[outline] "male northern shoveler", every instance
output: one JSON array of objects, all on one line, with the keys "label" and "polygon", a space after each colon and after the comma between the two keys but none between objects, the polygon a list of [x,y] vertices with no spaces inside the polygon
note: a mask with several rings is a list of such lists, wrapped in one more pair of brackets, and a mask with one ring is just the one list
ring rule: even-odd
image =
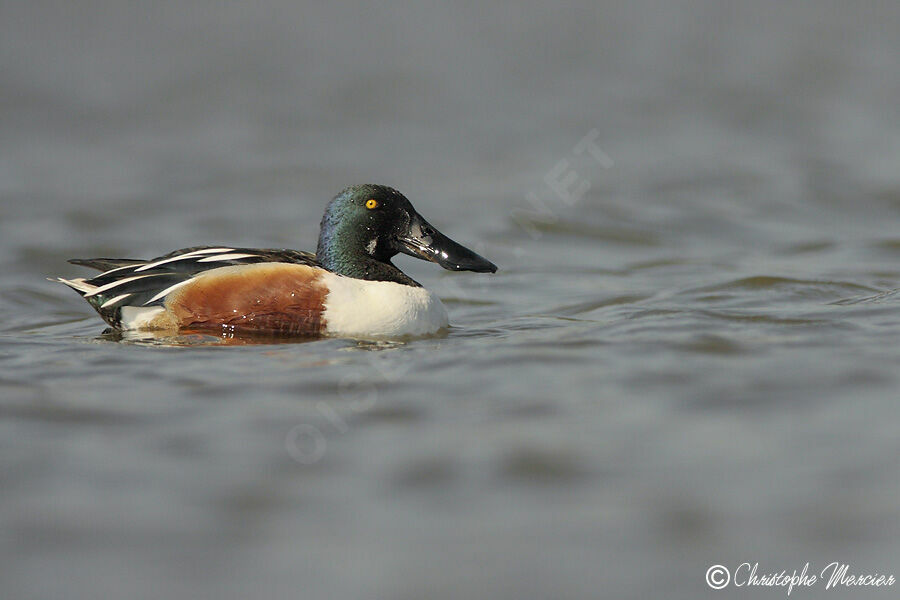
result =
[{"label": "male northern shoveler", "polygon": [[151,260],[117,259],[73,259],[68,262],[104,271],[92,279],[56,279],[77,291],[113,328],[125,330],[144,329],[179,330],[216,329],[228,332],[255,332],[294,335],[324,335],[354,337],[389,337],[430,334],[448,325],[448,314],[439,299],[390,262],[400,252],[436,263],[449,270],[495,273],[497,266],[440,233],[419,215],[405,196],[390,187],[369,184],[348,187],[330,202],[323,216],[316,254],[286,249],[252,249],[211,246],[185,248]]}]

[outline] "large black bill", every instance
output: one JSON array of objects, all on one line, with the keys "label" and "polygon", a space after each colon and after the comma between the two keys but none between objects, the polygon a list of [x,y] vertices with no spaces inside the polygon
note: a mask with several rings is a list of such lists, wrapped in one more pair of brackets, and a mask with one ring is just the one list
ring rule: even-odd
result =
[{"label": "large black bill", "polygon": [[411,220],[407,231],[398,237],[399,245],[398,249],[403,253],[436,263],[448,270],[463,271],[486,272],[492,273],[497,271],[497,267],[491,262],[447,237],[435,229],[416,213]]}]

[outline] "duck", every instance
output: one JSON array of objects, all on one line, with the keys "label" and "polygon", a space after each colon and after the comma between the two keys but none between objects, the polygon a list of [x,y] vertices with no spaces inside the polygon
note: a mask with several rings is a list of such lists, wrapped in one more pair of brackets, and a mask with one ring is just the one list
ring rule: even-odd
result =
[{"label": "duck", "polygon": [[402,193],[385,185],[366,184],[347,187],[329,202],[322,218],[316,253],[287,249],[241,248],[223,245],[187,247],[149,260],[105,258],[71,259],[69,263],[102,271],[92,278],[53,278],[79,293],[109,326],[119,331],[188,331],[377,339],[429,335],[449,327],[448,313],[438,296],[418,283],[391,262],[400,253],[433,262],[448,270],[495,274],[498,266],[441,233],[421,216]]}]

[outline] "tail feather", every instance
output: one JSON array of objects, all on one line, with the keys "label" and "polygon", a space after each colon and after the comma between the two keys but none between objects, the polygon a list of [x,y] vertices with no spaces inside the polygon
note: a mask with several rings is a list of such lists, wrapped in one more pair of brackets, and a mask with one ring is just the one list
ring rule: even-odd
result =
[{"label": "tail feather", "polygon": [[71,279],[71,280],[59,277],[57,278],[48,278],[48,280],[62,283],[77,291],[83,296],[94,291],[98,287],[86,282],[84,278]]}]

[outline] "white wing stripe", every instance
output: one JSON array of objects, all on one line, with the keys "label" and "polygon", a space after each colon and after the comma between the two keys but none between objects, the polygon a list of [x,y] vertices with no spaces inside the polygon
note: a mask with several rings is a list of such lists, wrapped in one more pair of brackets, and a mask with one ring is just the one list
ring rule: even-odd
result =
[{"label": "white wing stripe", "polygon": [[127,265],[115,268],[101,272],[101,276],[110,274],[119,271],[130,269],[134,269],[135,267],[141,265],[130,264],[132,265]]},{"label": "white wing stripe", "polygon": [[176,261],[193,259],[201,255],[213,253],[231,252],[234,249],[228,248],[209,248],[191,252],[155,262],[148,263],[137,268],[135,272],[145,271],[159,266],[165,264]]},{"label": "white wing stripe", "polygon": [[165,264],[177,261],[191,259],[196,257],[192,254],[187,254],[155,262],[148,263],[137,268],[135,272],[145,271],[159,266]]},{"label": "white wing stripe", "polygon": [[225,261],[258,256],[254,254],[244,254],[236,253],[234,254],[218,254],[220,255],[206,257],[198,260],[198,262],[210,262]]},{"label": "white wing stripe", "polygon": [[123,284],[136,280],[148,277],[158,276],[163,274],[147,274],[145,275],[135,276],[117,280],[99,287],[84,295],[84,298],[91,297]]},{"label": "white wing stripe", "polygon": [[234,251],[234,248],[219,247],[221,248],[208,248],[194,251],[189,254],[204,254],[217,253],[230,252]]},{"label": "white wing stripe", "polygon": [[161,291],[151,298],[151,299],[144,303],[145,306],[167,295],[176,289],[193,281],[193,279],[188,279],[177,283]]},{"label": "white wing stripe", "polygon": [[103,303],[99,308],[106,308],[115,304],[122,300],[131,296],[131,293],[127,293],[115,297]]}]

